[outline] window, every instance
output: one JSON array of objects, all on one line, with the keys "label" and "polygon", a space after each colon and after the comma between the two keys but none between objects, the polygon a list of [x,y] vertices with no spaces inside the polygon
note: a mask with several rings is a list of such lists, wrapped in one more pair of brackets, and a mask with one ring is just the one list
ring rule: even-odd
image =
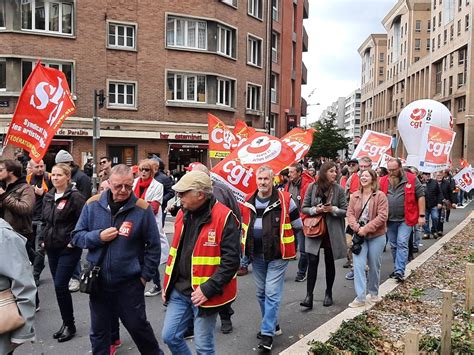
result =
[{"label": "window", "polygon": [[272,62],[277,63],[278,63],[278,51],[279,41],[279,37],[278,33],[274,32],[272,32],[272,44],[271,42],[272,48]]},{"label": "window", "polygon": [[256,111],[260,111],[261,109],[261,87],[256,85],[251,84],[247,84],[247,104],[246,108],[249,110]]},{"label": "window", "polygon": [[453,76],[449,76],[449,82],[448,95],[451,95],[453,91]]},{"label": "window", "polygon": [[7,0],[0,0],[0,28],[4,28],[6,27],[5,16],[6,15],[5,8],[5,1]]},{"label": "window", "polygon": [[430,49],[430,39],[427,39],[426,42],[426,50],[429,51]]},{"label": "window", "polygon": [[462,87],[465,83],[464,78],[464,73],[458,73],[457,82],[457,88],[458,88]]},{"label": "window", "polygon": [[167,46],[172,47],[176,47],[207,50],[207,23],[204,21],[193,20],[184,18],[168,17],[167,24]]},{"label": "window", "polygon": [[[54,68],[59,70],[64,73],[68,83],[71,92],[74,92],[73,71],[73,64],[69,62],[69,63],[50,62],[48,61],[42,60],[42,64],[46,67]],[[28,60],[22,60],[22,86],[25,84],[35,65],[36,65],[36,61]]]},{"label": "window", "polygon": [[73,19],[73,1],[62,1],[42,0],[27,0],[21,2],[21,24],[23,30],[30,30],[72,35]]},{"label": "window", "polygon": [[416,20],[415,25],[415,32],[421,32],[421,20]]},{"label": "window", "polygon": [[6,62],[5,58],[0,58],[0,91],[6,91]]},{"label": "window", "polygon": [[118,107],[128,107],[135,108],[135,95],[136,89],[134,83],[114,82],[109,82],[108,87],[108,102],[109,106]]},{"label": "window", "polygon": [[226,56],[230,57],[235,58],[235,49],[234,45],[235,33],[232,29],[219,25],[218,26],[218,32],[219,36],[218,43],[218,48],[217,52]]},{"label": "window", "polygon": [[449,63],[450,67],[453,67],[454,59],[454,53],[450,53],[449,56]]},{"label": "window", "polygon": [[435,92],[436,94],[440,94],[441,92],[441,85],[442,67],[442,63],[437,63],[435,68],[436,72],[435,81]]},{"label": "window", "polygon": [[466,49],[461,49],[460,51],[459,49],[458,56],[458,65],[461,65],[465,63],[466,57],[466,53],[467,55]]},{"label": "window", "polygon": [[420,51],[421,49],[421,39],[415,39],[415,51]]},{"label": "window", "polygon": [[110,47],[124,49],[136,49],[136,25],[131,25],[115,23],[109,23],[108,30],[108,46]]},{"label": "window", "polygon": [[441,27],[442,21],[442,12],[440,11],[438,15],[438,27]]},{"label": "window", "polygon": [[440,48],[441,44],[441,34],[438,34],[438,39],[437,48]]},{"label": "window", "polygon": [[263,19],[263,8],[262,4],[263,0],[248,0],[248,14],[261,20]]},{"label": "window", "polygon": [[384,61],[385,53],[379,53],[379,62],[383,63]]},{"label": "window", "polygon": [[468,31],[469,29],[469,15],[468,13],[465,17],[465,31]]},{"label": "window", "polygon": [[167,100],[174,101],[182,101],[202,103],[206,102],[206,75],[201,75],[182,73],[167,73]]},{"label": "window", "polygon": [[420,57],[414,57],[414,62],[416,62],[420,60]]},{"label": "window", "polygon": [[276,125],[278,118],[278,114],[272,113],[270,114],[269,125],[268,130],[270,135],[275,136],[276,136]]},{"label": "window", "polygon": [[456,100],[457,112],[461,112],[465,111],[465,96],[461,96],[463,97],[456,98]]},{"label": "window", "polygon": [[457,29],[457,35],[458,37],[461,33],[461,25],[462,27],[461,22],[461,20],[458,20]]},{"label": "window", "polygon": [[433,27],[433,33],[436,29],[436,16],[434,16],[432,21]]},{"label": "window", "polygon": [[460,12],[462,8],[462,0],[458,0],[458,12]]},{"label": "window", "polygon": [[221,0],[221,2],[229,5],[235,7],[237,7],[237,0]]},{"label": "window", "polygon": [[279,19],[279,0],[272,0],[272,18],[274,21],[278,21]]},{"label": "window", "polygon": [[225,106],[232,107],[234,99],[233,100],[234,92],[234,81],[228,79],[218,78],[217,79],[217,102],[216,100],[217,105],[221,105]]},{"label": "window", "polygon": [[450,27],[450,41],[452,41],[454,37],[454,27],[453,23]]},{"label": "window", "polygon": [[258,38],[249,35],[248,37],[247,56],[247,63],[252,65],[259,66],[259,68],[262,64],[262,40]]},{"label": "window", "polygon": [[444,35],[443,39],[444,37],[443,44],[446,45],[447,43],[447,29],[444,30]]},{"label": "window", "polygon": [[380,68],[379,69],[379,75],[384,75],[384,68],[382,67]]},{"label": "window", "polygon": [[430,32],[431,30],[431,20],[428,20],[427,27],[427,32]]},{"label": "window", "polygon": [[273,103],[277,103],[278,101],[278,75],[274,73],[271,73],[271,80],[270,84],[271,92],[271,102]]}]

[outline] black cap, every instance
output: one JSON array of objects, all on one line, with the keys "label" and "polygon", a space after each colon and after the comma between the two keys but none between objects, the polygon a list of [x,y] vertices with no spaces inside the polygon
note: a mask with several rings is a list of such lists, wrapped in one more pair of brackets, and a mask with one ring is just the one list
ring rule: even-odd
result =
[{"label": "black cap", "polygon": [[347,164],[349,165],[352,164],[359,164],[358,160],[356,159],[353,159],[349,160]]}]

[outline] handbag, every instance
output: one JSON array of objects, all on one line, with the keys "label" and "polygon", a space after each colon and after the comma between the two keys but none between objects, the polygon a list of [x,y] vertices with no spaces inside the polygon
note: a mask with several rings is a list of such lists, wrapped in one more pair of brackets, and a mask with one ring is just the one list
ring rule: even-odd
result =
[{"label": "handbag", "polygon": [[25,324],[24,318],[20,314],[16,302],[16,300],[10,288],[5,290],[0,292],[0,334],[8,333],[15,330],[19,328]]},{"label": "handbag", "polygon": [[79,285],[79,290],[81,293],[92,294],[96,294],[100,289],[100,275],[101,265],[105,257],[106,252],[109,244],[107,244],[103,249],[99,258],[97,264],[92,266],[90,265],[84,268],[80,276]]},{"label": "handbag", "polygon": [[325,219],[323,215],[319,215],[305,218],[303,224],[303,232],[306,237],[312,238],[316,238],[323,237],[327,232],[327,228]]}]

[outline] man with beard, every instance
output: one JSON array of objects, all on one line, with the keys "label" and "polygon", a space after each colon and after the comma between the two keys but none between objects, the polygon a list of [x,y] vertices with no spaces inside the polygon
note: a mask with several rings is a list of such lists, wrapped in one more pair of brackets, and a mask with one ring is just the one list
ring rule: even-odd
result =
[{"label": "man with beard", "polygon": [[390,243],[394,262],[394,270],[390,276],[400,282],[404,280],[405,269],[408,261],[409,243],[409,238],[414,226],[418,224],[420,228],[425,224],[425,199],[423,186],[413,173],[403,171],[400,159],[391,158],[387,164],[389,175],[385,176],[380,179],[380,190],[384,192],[387,196],[389,205],[389,213],[387,225],[387,236]]}]

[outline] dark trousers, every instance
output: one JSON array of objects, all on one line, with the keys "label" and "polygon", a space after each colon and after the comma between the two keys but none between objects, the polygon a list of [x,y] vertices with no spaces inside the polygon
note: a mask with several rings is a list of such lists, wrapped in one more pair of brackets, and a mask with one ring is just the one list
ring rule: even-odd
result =
[{"label": "dark trousers", "polygon": [[63,323],[69,326],[74,324],[74,314],[72,298],[68,286],[68,284],[71,278],[77,263],[80,258],[83,250],[79,248],[67,248],[61,249],[53,249],[47,250],[48,259],[51,272],[53,279],[57,301],[60,311]]},{"label": "dark trousers", "polygon": [[[324,247],[324,252],[325,268],[326,276],[326,293],[333,295],[332,294],[332,288],[334,283],[335,277],[335,263],[333,254],[331,248]],[[312,295],[316,283],[320,252],[316,256],[315,254],[307,253],[308,259],[308,264],[307,287],[307,293]]]},{"label": "dark trousers", "polygon": [[157,268],[156,273],[153,277],[153,283],[159,287],[161,282],[159,268],[158,270]]},{"label": "dark trousers", "polygon": [[144,287],[139,278],[138,278],[111,289],[105,288],[96,294],[90,296],[91,328],[90,338],[92,346],[92,353],[95,355],[109,355],[111,342],[111,322],[114,316],[118,316],[124,326],[128,331],[137,346],[140,354],[159,355],[163,354],[146,315],[144,293]]},{"label": "dark trousers", "polygon": [[36,282],[38,282],[40,278],[41,273],[45,266],[45,253],[44,249],[40,245],[39,238],[41,231],[41,221],[33,221],[33,232],[35,239],[35,254],[33,264],[33,275]]}]

